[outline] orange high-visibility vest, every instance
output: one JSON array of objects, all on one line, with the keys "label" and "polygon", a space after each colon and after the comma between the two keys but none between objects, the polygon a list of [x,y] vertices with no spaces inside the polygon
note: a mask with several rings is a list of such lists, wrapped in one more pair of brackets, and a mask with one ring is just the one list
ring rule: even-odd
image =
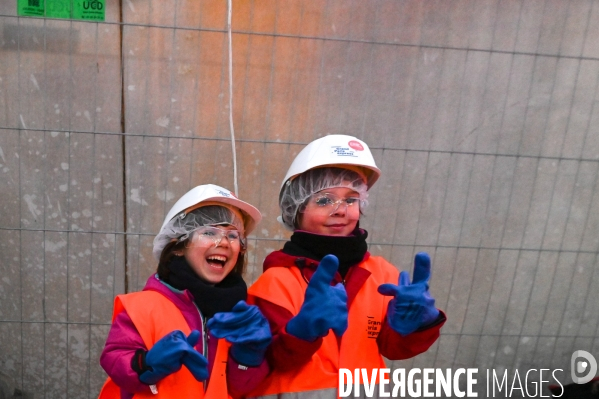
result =
[{"label": "orange high-visibility vest", "polygon": [[[385,317],[388,303],[393,297],[380,295],[377,290],[380,284],[398,282],[399,272],[396,268],[381,257],[371,257],[357,266],[370,271],[370,275],[351,304],[348,316],[348,328],[339,343],[332,330],[324,337],[322,345],[309,362],[300,368],[288,371],[274,370],[259,387],[247,397],[258,398],[268,395],[294,392],[299,393],[306,393],[305,397],[315,397],[306,391],[316,391],[326,395],[320,397],[337,397],[337,389],[339,382],[339,368],[345,368],[350,370],[367,368],[370,377],[372,369],[386,367],[377,345],[377,337]],[[297,315],[303,303],[307,284],[297,267],[271,267],[249,288],[248,292],[250,301],[252,296],[260,298],[280,306]],[[304,397],[297,394],[294,398]]]},{"label": "orange high-visibility vest", "polygon": [[[142,291],[129,294],[116,296],[114,306],[113,321],[119,313],[125,310],[131,319],[148,349],[164,336],[175,330],[181,330],[185,335],[189,335],[191,330],[180,310],[167,298],[158,292],[152,291]],[[230,344],[223,340],[219,340],[207,390],[204,390],[204,384],[196,380],[186,367],[182,367],[179,371],[164,378],[156,384],[158,394],[153,394],[149,392],[135,394],[133,398],[151,398],[155,399],[168,398],[184,398],[217,399],[228,398],[226,378],[226,366]],[[100,393],[99,399],[120,399],[120,388],[108,377]]]}]

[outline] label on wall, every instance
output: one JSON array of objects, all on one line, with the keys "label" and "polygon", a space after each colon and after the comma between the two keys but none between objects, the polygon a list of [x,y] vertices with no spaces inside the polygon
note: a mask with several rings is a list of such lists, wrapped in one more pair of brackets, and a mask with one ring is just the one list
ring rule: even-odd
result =
[{"label": "label on wall", "polygon": [[45,16],[45,9],[44,4],[45,0],[17,0],[17,14],[20,16],[41,16],[41,17]]},{"label": "label on wall", "polygon": [[82,20],[105,21],[105,0],[17,0],[17,15],[22,16],[57,18]]},{"label": "label on wall", "polygon": [[82,20],[88,20],[105,21],[105,0],[73,0],[73,14],[72,18]]}]

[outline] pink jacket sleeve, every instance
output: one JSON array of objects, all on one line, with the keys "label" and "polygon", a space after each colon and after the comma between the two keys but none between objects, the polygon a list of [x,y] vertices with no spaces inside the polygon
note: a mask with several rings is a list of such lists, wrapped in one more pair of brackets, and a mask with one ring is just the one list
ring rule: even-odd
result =
[{"label": "pink jacket sleeve", "polygon": [[147,350],[142,339],[126,311],[122,311],[117,316],[111,326],[106,343],[100,358],[100,363],[102,367],[110,377],[122,390],[132,394],[138,392],[150,392],[149,387],[139,381],[138,375],[131,367],[131,360],[136,350],[141,349]]},{"label": "pink jacket sleeve", "polygon": [[267,362],[265,359],[258,367],[246,367],[239,364],[230,355],[227,364],[227,386],[229,395],[236,399],[244,397],[244,395],[256,388],[268,374],[270,370]]}]

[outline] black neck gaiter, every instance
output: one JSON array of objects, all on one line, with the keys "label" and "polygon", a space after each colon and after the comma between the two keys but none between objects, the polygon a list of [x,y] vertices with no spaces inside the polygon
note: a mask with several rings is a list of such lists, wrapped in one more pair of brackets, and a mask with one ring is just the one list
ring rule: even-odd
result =
[{"label": "black neck gaiter", "polygon": [[368,249],[366,241],[368,234],[365,230],[357,228],[348,236],[334,236],[320,235],[302,231],[297,231],[292,234],[290,241],[286,242],[282,250],[286,254],[299,257],[304,257],[318,261],[328,254],[334,254],[339,260],[339,272],[343,278],[351,266],[358,264],[362,261]]},{"label": "black neck gaiter", "polygon": [[235,304],[241,300],[246,300],[247,296],[247,285],[241,276],[234,272],[229,273],[220,283],[213,285],[207,283],[197,276],[186,260],[183,256],[174,256],[169,266],[168,280],[166,283],[179,290],[189,290],[194,297],[194,301],[200,310],[203,316],[207,319],[211,318],[215,313],[231,311]]}]

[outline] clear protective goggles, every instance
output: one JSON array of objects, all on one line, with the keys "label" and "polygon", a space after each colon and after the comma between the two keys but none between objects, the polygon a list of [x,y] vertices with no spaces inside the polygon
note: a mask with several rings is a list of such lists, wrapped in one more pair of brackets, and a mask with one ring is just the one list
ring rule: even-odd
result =
[{"label": "clear protective goggles", "polygon": [[333,194],[329,193],[315,193],[308,201],[308,205],[312,204],[316,208],[325,210],[330,215],[336,213],[343,204],[345,206],[344,211],[346,212],[350,209],[358,209],[363,205],[359,195],[344,198],[340,198]]},{"label": "clear protective goggles", "polygon": [[214,245],[215,248],[219,246],[222,240],[226,238],[231,246],[240,246],[245,249],[245,243],[241,233],[236,229],[225,229],[214,226],[202,226],[192,232],[188,235],[184,236],[179,239],[179,242],[187,240],[185,244],[186,248],[202,246],[203,247],[208,247]]},{"label": "clear protective goggles", "polygon": [[[315,198],[321,196],[331,188],[344,187],[356,191],[350,195],[360,198],[360,211],[364,210],[367,204],[368,192],[367,194],[368,186],[360,174],[353,170],[337,167],[324,167],[309,170],[286,182],[281,189],[279,200],[279,204],[281,211],[280,219],[286,228],[292,231],[298,228],[297,220],[297,216],[301,213],[305,211],[306,206],[314,206],[311,202]],[[330,213],[337,211],[343,203],[338,203],[331,207]],[[332,202],[336,202],[340,198],[330,198]],[[346,205],[349,210],[349,203]]]}]

